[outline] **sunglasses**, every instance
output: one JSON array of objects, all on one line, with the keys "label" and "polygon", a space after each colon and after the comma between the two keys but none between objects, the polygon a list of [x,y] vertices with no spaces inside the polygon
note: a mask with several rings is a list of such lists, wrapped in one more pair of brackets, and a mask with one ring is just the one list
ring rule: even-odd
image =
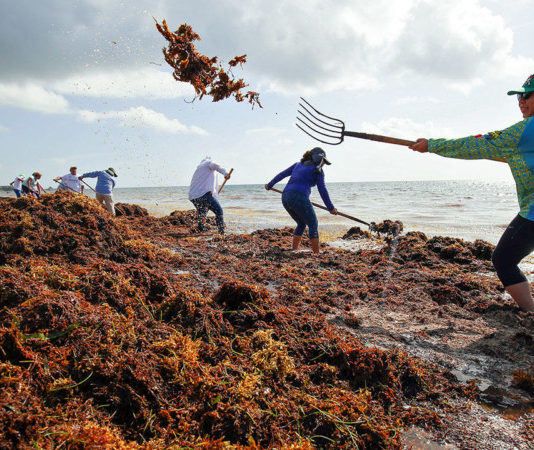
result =
[{"label": "sunglasses", "polygon": [[517,96],[518,101],[523,100],[528,100],[533,93],[534,92],[529,92],[525,93],[518,93]]}]

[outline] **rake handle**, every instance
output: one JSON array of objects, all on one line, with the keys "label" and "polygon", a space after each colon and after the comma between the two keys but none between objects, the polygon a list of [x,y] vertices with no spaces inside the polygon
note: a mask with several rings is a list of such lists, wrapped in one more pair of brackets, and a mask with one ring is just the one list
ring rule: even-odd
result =
[{"label": "rake handle", "polygon": [[227,178],[225,178],[224,182],[223,182],[218,191],[219,194],[222,190],[227,181],[231,175],[234,169],[232,167],[231,169],[228,173]]},{"label": "rake handle", "polygon": [[380,135],[349,131],[344,131],[342,135],[347,136],[354,137],[369,140],[387,143],[400,145],[409,146],[415,143],[415,141],[413,141],[391,137]]},{"label": "rake handle", "polygon": [[[344,217],[369,226],[370,226],[370,224],[357,218],[344,213],[338,211],[337,214]],[[319,208],[324,210],[329,211],[328,208],[314,202],[311,202],[312,205]],[[281,194],[283,193],[283,192],[275,188],[270,188],[270,190],[277,192]]]},{"label": "rake handle", "polygon": [[70,190],[71,191],[76,193],[78,194],[80,193],[76,191],[69,186],[65,185],[65,184],[60,182],[56,180],[52,180],[54,181],[60,185]]},{"label": "rake handle", "polygon": [[92,186],[87,183],[82,179],[81,181],[93,191],[96,193],[96,191]]}]

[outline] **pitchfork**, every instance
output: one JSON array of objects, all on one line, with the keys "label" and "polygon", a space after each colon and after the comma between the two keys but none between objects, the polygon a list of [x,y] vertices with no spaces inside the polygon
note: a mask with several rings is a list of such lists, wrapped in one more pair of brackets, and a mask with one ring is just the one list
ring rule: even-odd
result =
[{"label": "pitchfork", "polygon": [[[297,119],[300,123],[296,123],[297,127],[314,139],[320,142],[331,145],[336,145],[341,144],[346,136],[387,143],[406,146],[410,146],[416,142],[397,138],[380,135],[349,131],[345,131],[345,125],[343,121],[326,115],[322,113],[315,108],[308,102],[304,98],[300,97],[307,106],[301,103],[298,105],[303,109],[298,109]],[[497,158],[488,158],[491,160],[501,162],[506,162],[506,160]]]},{"label": "pitchfork", "polygon": [[322,113],[315,108],[308,102],[304,98],[300,97],[305,104],[299,103],[300,109],[296,112],[298,113],[296,126],[311,137],[320,142],[331,145],[336,145],[341,144],[346,136],[400,145],[409,146],[415,143],[415,141],[359,132],[346,131],[344,122],[340,120],[326,115]]}]

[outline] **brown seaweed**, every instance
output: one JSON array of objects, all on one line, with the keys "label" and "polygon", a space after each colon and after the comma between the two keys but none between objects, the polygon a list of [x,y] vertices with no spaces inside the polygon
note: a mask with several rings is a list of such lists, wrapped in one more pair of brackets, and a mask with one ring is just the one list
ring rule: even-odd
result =
[{"label": "brown seaweed", "polygon": [[[485,244],[438,238],[429,239],[421,233],[409,233],[380,249],[355,252],[329,248],[317,259],[286,251],[291,229],[257,231],[249,235],[197,236],[193,212],[178,212],[162,219],[140,214],[111,217],[95,200],[65,192],[36,199],[0,199],[0,385],[0,447],[82,448],[89,447],[132,448],[204,447],[215,448],[402,448],[401,431],[416,424],[438,432],[453,426],[448,418],[455,403],[477,397],[476,386],[459,384],[449,371],[397,349],[382,349],[359,339],[352,333],[370,320],[357,314],[354,306],[387,303],[389,308],[410,304],[484,312],[497,308],[502,289],[496,280],[475,274],[490,271]],[[522,388],[527,377],[517,375]]]}]

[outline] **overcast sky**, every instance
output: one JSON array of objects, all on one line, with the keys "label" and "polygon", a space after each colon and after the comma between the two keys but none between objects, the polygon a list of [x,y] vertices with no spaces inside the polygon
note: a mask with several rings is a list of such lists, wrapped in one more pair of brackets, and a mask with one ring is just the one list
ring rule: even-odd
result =
[{"label": "overcast sky", "polygon": [[[506,95],[507,90],[519,87],[534,69],[531,47],[534,36],[534,2],[525,0],[492,1],[458,0],[219,0],[124,0],[0,0],[0,143],[0,184],[7,185],[19,173],[43,172],[44,186],[53,185],[52,178],[68,173],[69,166],[77,165],[80,172],[116,168],[119,187],[187,185],[198,162],[207,154],[228,169],[234,167],[233,184],[265,183],[317,144],[294,125],[300,95],[326,114],[343,119],[348,130],[383,134],[408,139],[420,137],[461,137],[505,128],[522,119],[515,98]],[[512,180],[507,166],[503,163],[459,161],[415,153],[404,147],[349,138],[339,146],[323,146],[333,164],[326,169],[326,182],[452,179]],[[156,29],[153,20],[166,20],[172,31],[187,22],[202,38],[196,49],[207,56],[217,56],[225,63],[236,55],[248,54],[248,62],[233,72],[259,94],[263,109],[230,100],[213,103],[209,97],[196,101],[191,86],[175,81],[161,54],[166,42]]]}]

